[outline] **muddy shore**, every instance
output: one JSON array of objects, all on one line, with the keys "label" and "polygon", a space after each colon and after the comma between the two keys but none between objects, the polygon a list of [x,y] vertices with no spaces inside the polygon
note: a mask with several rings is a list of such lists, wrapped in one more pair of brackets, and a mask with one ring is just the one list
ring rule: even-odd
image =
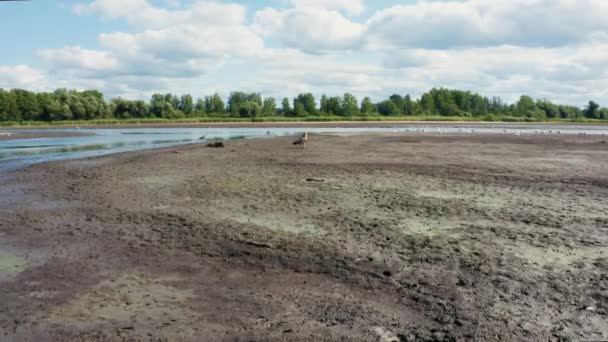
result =
[{"label": "muddy shore", "polygon": [[67,132],[54,132],[50,131],[44,132],[13,132],[9,133],[0,131],[0,141],[14,140],[21,139],[29,139],[50,138],[73,137],[89,136],[94,135],[91,133]]},{"label": "muddy shore", "polygon": [[228,141],[222,150],[198,145],[41,164],[0,175],[0,341],[329,341],[608,340],[608,146],[601,137],[513,136],[414,136],[385,134],[345,136],[313,136],[307,147],[292,146],[290,138]]}]

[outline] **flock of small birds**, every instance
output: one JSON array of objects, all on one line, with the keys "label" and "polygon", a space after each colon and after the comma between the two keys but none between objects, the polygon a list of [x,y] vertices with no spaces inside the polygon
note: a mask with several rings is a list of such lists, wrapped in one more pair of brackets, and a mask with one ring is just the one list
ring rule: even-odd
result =
[{"label": "flock of small birds", "polygon": [[[459,128],[456,132],[452,131],[453,132],[446,131],[440,128],[439,129],[417,128],[413,129],[406,128],[405,130],[395,131],[395,133],[436,133],[441,135],[445,135],[450,133],[467,134],[472,134],[479,133],[474,129],[467,129]],[[529,135],[560,135],[564,133],[560,130],[538,130],[530,131],[520,130],[510,131],[505,129],[500,132],[500,134],[512,134],[516,136]],[[577,134],[580,136],[584,136],[588,135],[588,132],[582,131]],[[602,136],[608,136],[605,132]],[[478,131],[481,133],[485,133],[482,131]]]}]

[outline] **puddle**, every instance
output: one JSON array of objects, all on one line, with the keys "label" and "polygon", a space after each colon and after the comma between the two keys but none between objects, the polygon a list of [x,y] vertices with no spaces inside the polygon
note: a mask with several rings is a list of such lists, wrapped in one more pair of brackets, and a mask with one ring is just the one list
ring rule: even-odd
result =
[{"label": "puddle", "polygon": [[29,266],[28,262],[26,259],[4,249],[0,249],[0,282],[3,281],[10,280],[23,271]]}]

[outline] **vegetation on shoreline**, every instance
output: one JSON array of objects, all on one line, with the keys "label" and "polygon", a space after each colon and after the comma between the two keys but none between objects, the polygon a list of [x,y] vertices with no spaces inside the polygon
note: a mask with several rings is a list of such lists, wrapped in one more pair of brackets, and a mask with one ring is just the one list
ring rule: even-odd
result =
[{"label": "vegetation on shoreline", "polygon": [[297,123],[301,122],[305,123],[342,122],[483,122],[514,122],[539,123],[543,122],[562,123],[584,123],[588,124],[599,123],[606,123],[606,120],[588,119],[584,118],[566,119],[538,119],[492,116],[487,116],[482,118],[460,117],[428,116],[404,116],[388,117],[376,115],[374,116],[363,116],[343,117],[331,116],[298,118],[278,116],[272,117],[244,118],[221,118],[201,117],[177,119],[151,118],[111,119],[77,120],[55,121],[46,122],[44,121],[23,121],[19,122],[11,121],[0,122],[0,127],[34,127],[51,126],[122,125],[183,124],[244,123]]},{"label": "vegetation on shoreline", "polygon": [[264,98],[258,93],[232,92],[226,102],[217,94],[194,100],[192,96],[187,94],[179,97],[173,94],[154,94],[149,102],[116,98],[106,102],[102,93],[94,90],[82,91],[59,89],[51,93],[36,93],[21,89],[0,90],[0,126],[68,125],[79,124],[129,124],[231,122],[301,122],[362,121],[478,121],[533,122],[554,121],[597,122],[608,119],[608,108],[602,108],[592,100],[585,108],[554,104],[546,100],[536,100],[524,95],[514,104],[504,103],[499,97],[490,98],[466,91],[443,89],[431,89],[418,99],[412,99],[410,95],[403,96],[395,94],[385,100],[375,103],[367,96],[361,102],[352,94],[330,97],[323,95],[318,105],[312,93],[301,94],[293,99],[284,98],[278,107],[275,97]]}]

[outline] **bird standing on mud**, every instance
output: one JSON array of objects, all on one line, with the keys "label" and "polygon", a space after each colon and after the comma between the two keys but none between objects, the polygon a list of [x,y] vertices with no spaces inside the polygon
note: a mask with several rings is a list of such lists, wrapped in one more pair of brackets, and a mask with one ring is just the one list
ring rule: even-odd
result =
[{"label": "bird standing on mud", "polygon": [[293,142],[293,145],[299,145],[304,146],[308,141],[308,134],[309,133],[305,132],[302,137]]}]

